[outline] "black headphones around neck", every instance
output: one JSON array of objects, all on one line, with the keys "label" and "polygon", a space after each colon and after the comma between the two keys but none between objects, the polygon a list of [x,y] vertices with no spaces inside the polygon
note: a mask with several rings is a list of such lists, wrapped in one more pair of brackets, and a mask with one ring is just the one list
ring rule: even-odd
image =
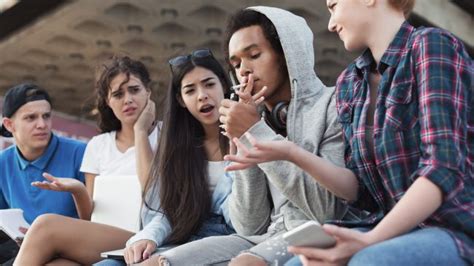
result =
[{"label": "black headphones around neck", "polygon": [[286,137],[286,125],[289,102],[280,101],[273,108],[271,112],[269,111],[265,108],[264,117],[266,123],[274,130],[279,134],[285,135]]}]

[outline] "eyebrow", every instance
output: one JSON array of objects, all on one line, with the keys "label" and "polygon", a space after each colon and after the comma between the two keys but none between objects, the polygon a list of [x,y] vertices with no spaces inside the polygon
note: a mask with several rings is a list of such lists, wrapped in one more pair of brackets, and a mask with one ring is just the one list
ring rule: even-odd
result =
[{"label": "eyebrow", "polygon": [[[242,52],[246,52],[254,48],[258,47],[258,45],[257,44],[253,43],[242,49],[241,50]],[[236,58],[236,56],[234,55],[230,57],[229,60],[235,60]]]},{"label": "eyebrow", "polygon": [[112,91],[111,89],[110,94],[114,94],[122,90],[120,86],[118,89]]},{"label": "eyebrow", "polygon": [[48,111],[44,112],[40,111],[31,111],[33,112],[29,112],[22,115],[22,117],[26,117],[34,115],[41,115],[48,114],[52,114],[52,111]]},{"label": "eyebrow", "polygon": [[[111,90],[110,93],[113,94],[121,90],[122,90],[123,86],[123,85],[119,87],[115,90]],[[125,88],[126,89],[140,87],[139,85],[130,85]]]},{"label": "eyebrow", "polygon": [[213,77],[208,77],[203,79],[202,78],[201,83],[203,83],[207,82],[216,78]]},{"label": "eyebrow", "polygon": [[[204,83],[209,81],[215,79],[215,77],[208,77],[203,79],[198,83]],[[189,83],[191,84],[187,84],[182,87],[182,89],[186,89],[185,88],[194,86],[194,83]]]},{"label": "eyebrow", "polygon": [[128,89],[133,88],[138,88],[141,86],[139,85],[130,85],[127,87]]}]

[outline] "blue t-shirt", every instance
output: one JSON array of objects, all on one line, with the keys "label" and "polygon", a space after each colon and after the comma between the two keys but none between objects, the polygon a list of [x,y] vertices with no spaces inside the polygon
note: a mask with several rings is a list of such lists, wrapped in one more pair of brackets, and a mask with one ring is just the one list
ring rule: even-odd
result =
[{"label": "blue t-shirt", "polygon": [[30,184],[35,181],[44,181],[43,172],[47,172],[56,177],[66,177],[75,178],[84,183],[84,175],[79,171],[86,145],[87,144],[78,141],[53,135],[52,136],[47,148],[42,156],[31,162],[24,159],[15,145],[8,148],[0,152],[0,209],[18,208],[24,210],[24,216],[26,221],[31,224],[37,216],[47,213],[53,213],[78,218],[76,208],[71,193],[46,190],[34,187]]}]

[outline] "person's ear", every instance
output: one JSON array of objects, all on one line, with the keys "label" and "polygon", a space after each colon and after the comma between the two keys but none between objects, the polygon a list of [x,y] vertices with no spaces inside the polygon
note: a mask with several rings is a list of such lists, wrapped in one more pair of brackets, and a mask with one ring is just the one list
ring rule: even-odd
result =
[{"label": "person's ear", "polygon": [[377,0],[362,0],[362,3],[367,7],[373,7],[375,4]]},{"label": "person's ear", "polygon": [[187,108],[180,94],[176,94],[176,99],[181,107],[186,108]]},{"label": "person's ear", "polygon": [[13,120],[10,118],[4,117],[2,120],[2,122],[4,126],[9,132],[13,133],[14,131],[14,127]]}]

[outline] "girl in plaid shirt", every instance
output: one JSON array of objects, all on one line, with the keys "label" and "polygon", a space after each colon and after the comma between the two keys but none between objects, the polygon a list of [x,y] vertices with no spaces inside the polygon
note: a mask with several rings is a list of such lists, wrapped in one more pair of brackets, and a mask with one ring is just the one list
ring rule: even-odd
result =
[{"label": "girl in plaid shirt", "polygon": [[[235,140],[240,154],[225,158],[235,162],[234,169],[272,160],[290,160],[308,172],[319,182],[363,214],[357,219],[347,217],[343,220],[330,222],[349,227],[357,227],[357,230],[331,225],[323,225],[325,231],[337,238],[337,244],[329,249],[290,247],[290,251],[299,255],[304,265],[324,263],[333,264],[368,265],[469,265],[474,263],[474,207],[473,198],[474,127],[473,62],[461,42],[450,33],[440,29],[428,28],[415,29],[404,20],[414,5],[414,0],[326,0],[331,16],[328,28],[339,35],[348,51],[364,50],[363,54],[347,67],[338,79],[336,87],[337,109],[344,136],[346,169],[337,167],[287,141],[260,142],[247,135],[253,146],[250,150]],[[297,258],[287,264],[300,264]]]}]

